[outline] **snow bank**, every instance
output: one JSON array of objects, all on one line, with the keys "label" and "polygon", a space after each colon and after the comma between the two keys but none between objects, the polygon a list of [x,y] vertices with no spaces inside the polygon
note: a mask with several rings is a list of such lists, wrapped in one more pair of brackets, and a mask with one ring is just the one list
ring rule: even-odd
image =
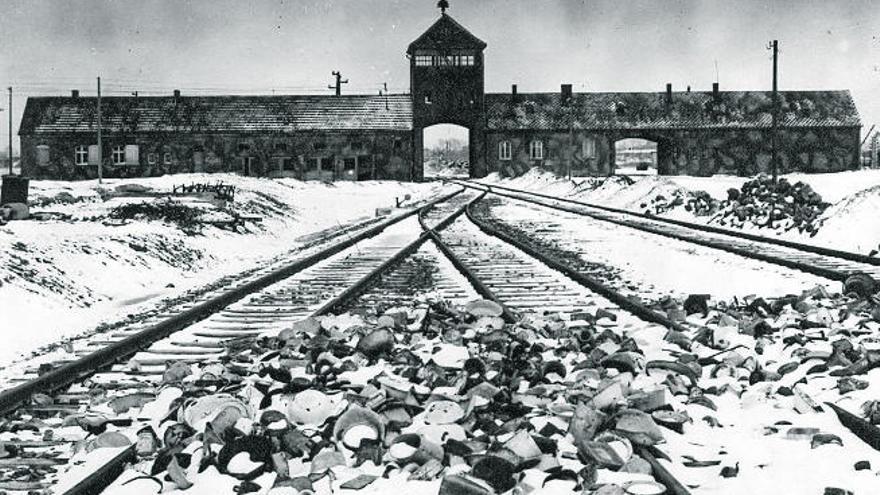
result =
[{"label": "snow bank", "polygon": [[[880,222],[876,218],[880,200],[880,170],[861,170],[826,174],[808,174],[798,173],[781,175],[791,183],[801,181],[809,185],[833,206],[824,212],[817,223],[821,225],[816,236],[811,237],[808,232],[801,233],[796,230],[782,231],[746,226],[741,230],[760,235],[771,236],[802,243],[839,249],[865,254],[880,248]],[[568,180],[541,169],[534,168],[522,176],[513,178],[503,178],[491,173],[485,182],[639,212],[644,212],[659,195],[667,201],[675,197],[687,198],[700,191],[704,191],[714,198],[720,200],[726,199],[728,188],[740,189],[750,178],[719,175],[711,177],[659,176],[596,178]],[[712,216],[695,216],[681,205],[660,213],[660,216],[699,223],[708,223]]]},{"label": "snow bank", "polygon": [[619,208],[643,211],[642,205],[648,204],[659,195],[669,198],[686,193],[686,189],[663,176],[645,176],[631,179],[621,176],[594,178],[579,178],[568,181],[542,169],[534,168],[519,177],[503,179],[494,174],[487,177],[485,181],[503,186],[521,189]]},{"label": "snow bank", "polygon": [[820,220],[824,223],[813,241],[818,244],[836,248],[848,250],[866,254],[873,250],[877,250],[880,243],[880,219],[877,214],[880,210],[880,184],[848,196],[841,200],[825,211]]},{"label": "snow bank", "polygon": [[[310,234],[373,218],[377,208],[395,207],[395,198],[410,194],[413,201],[431,196],[441,185],[375,181],[326,184],[285,179],[248,178],[230,174],[185,174],[155,178],[106,180],[100,185],[95,181],[73,182],[31,181],[32,212],[53,212],[64,216],[65,220],[19,221],[0,227],[0,324],[5,340],[0,352],[0,363],[41,346],[95,327],[98,323],[154,307],[163,296],[172,297],[221,277],[265,264],[308,240]],[[260,217],[260,222],[248,222],[236,232],[205,224],[196,235],[172,223],[153,221],[132,221],[116,226],[108,217],[113,208],[122,204],[158,200],[147,196],[102,198],[119,185],[138,184],[158,193],[168,193],[175,185],[219,182],[236,186],[235,200],[228,208],[235,213]],[[210,203],[191,199],[183,203],[208,210],[214,208]]]}]

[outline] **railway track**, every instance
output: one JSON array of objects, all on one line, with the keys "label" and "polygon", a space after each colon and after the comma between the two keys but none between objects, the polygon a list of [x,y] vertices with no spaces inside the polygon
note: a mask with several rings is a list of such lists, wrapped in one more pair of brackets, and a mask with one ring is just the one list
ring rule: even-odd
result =
[{"label": "railway track", "polygon": [[[437,199],[420,208],[398,216],[275,270],[238,281],[224,292],[188,304],[171,314],[159,315],[154,325],[149,321],[116,331],[99,339],[86,339],[73,350],[81,356],[40,373],[36,370],[22,376],[0,394],[0,413],[5,415],[2,425],[8,437],[1,444],[11,448],[14,455],[0,459],[0,490],[25,493],[52,487],[56,493],[87,494],[98,493],[121,472],[122,466],[135,458],[135,446],[101,449],[105,455],[99,461],[71,467],[80,461],[73,448],[88,437],[79,425],[86,424],[95,431],[131,425],[132,419],[103,421],[114,413],[104,402],[103,407],[91,407],[97,399],[115,398],[120,402],[156,397],[168,362],[190,363],[217,360],[224,354],[224,342],[280,330],[292,322],[312,314],[327,314],[375,283],[377,277],[393,268],[397,262],[418,249],[427,240],[414,214],[455,197],[460,191]],[[62,467],[70,467],[60,483],[56,475]]]},{"label": "railway track", "polygon": [[[685,331],[681,325],[561,263],[518,244],[472,216],[468,209],[477,198],[468,192],[443,197],[418,210],[418,217],[406,217],[378,226],[369,235],[328,248],[310,258],[235,287],[233,293],[204,301],[147,329],[133,328],[113,333],[111,340],[90,342],[82,357],[0,394],[0,408],[16,426],[15,457],[0,461],[0,470],[29,469],[34,475],[32,479],[0,486],[7,491],[43,490],[52,487],[56,493],[98,493],[118,476],[125,464],[135,459],[135,445],[101,449],[102,457],[67,470],[60,480],[53,472],[78,459],[72,445],[94,437],[83,432],[83,422],[95,430],[132,427],[133,419],[119,417],[124,405],[139,398],[168,400],[160,386],[170,363],[219,362],[225,354],[225,342],[275,333],[306,316],[352,311],[373,315],[429,290],[446,300],[465,301],[477,294],[502,304],[506,320],[513,321],[515,313],[563,313],[569,317],[588,312],[605,314],[600,324],[623,335],[645,325],[644,321]],[[655,456],[656,452],[643,451],[643,457],[652,464],[656,476],[673,494],[689,493]],[[215,384],[198,384],[217,391]]]},{"label": "railway track", "polygon": [[587,216],[593,219],[724,251],[750,258],[794,269],[833,280],[844,281],[854,273],[865,273],[876,279],[880,279],[880,259],[870,257],[859,254],[766,237],[677,220],[650,216],[644,214],[613,208],[496,185],[488,185],[472,181],[455,181],[461,185],[484,191],[488,190],[493,194],[561,211]]}]

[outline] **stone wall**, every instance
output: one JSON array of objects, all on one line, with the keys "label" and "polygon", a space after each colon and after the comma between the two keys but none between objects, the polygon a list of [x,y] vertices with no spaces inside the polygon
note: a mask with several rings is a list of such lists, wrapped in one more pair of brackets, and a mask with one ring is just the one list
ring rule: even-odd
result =
[{"label": "stone wall", "polygon": [[[322,178],[340,180],[376,179],[409,180],[413,178],[411,133],[407,131],[372,131],[368,132],[309,132],[271,135],[263,134],[164,134],[111,135],[103,137],[103,176],[108,177],[145,177],[188,172],[233,172],[258,176],[288,176],[300,178],[318,178],[316,174],[306,173],[311,160],[318,159],[328,169]],[[97,178],[97,164],[75,165],[75,147],[96,144],[96,136],[92,134],[21,135],[23,175],[38,179],[77,180]],[[138,162],[113,165],[111,154],[113,147],[119,145],[138,145]],[[44,166],[39,164],[38,146],[48,146],[48,159]],[[346,164],[350,168],[354,159],[354,170],[346,172]]]},{"label": "stone wall", "polygon": [[[681,130],[535,131],[491,131],[486,135],[488,172],[498,172],[505,176],[521,175],[531,167],[538,166],[562,176],[569,175],[569,169],[572,176],[604,176],[610,173],[615,160],[614,143],[621,139],[630,138],[648,139],[657,143],[658,173],[665,175],[683,175],[706,176],[721,174],[748,176],[771,172],[772,135],[769,129],[734,129],[730,130]],[[816,128],[780,129],[778,136],[778,173],[800,172],[813,173],[844,171],[858,168],[858,157],[860,128]],[[540,139],[544,146],[544,160],[531,160],[529,154],[529,142]],[[512,155],[510,160],[500,160],[499,143],[503,141],[511,142]],[[584,139],[591,139],[596,143],[593,157],[584,155]]]},{"label": "stone wall", "polygon": [[[530,167],[537,166],[552,171],[558,175],[568,175],[570,170],[572,176],[601,176],[610,174],[609,164],[613,162],[613,145],[603,133],[584,131],[561,132],[557,131],[511,131],[509,132],[489,132],[486,136],[486,148],[488,171],[500,173],[505,176],[514,176],[524,174]],[[535,140],[543,142],[544,156],[542,160],[534,160],[530,158],[530,143]],[[511,144],[511,160],[501,160],[498,147],[503,140]],[[595,153],[590,157],[584,153],[584,142],[588,138],[595,143]]]}]

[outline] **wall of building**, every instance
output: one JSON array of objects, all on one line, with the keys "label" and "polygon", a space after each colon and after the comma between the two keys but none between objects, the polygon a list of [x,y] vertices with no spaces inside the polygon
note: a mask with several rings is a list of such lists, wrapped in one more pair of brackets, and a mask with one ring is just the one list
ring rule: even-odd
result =
[{"label": "wall of building", "polygon": [[[225,134],[167,133],[103,136],[102,141],[104,162],[103,173],[104,177],[136,177],[188,172],[233,172],[258,176],[286,176],[311,179],[348,180],[384,179],[395,180],[412,180],[412,133],[408,131],[377,131],[335,132],[305,132],[293,134],[251,134],[237,135]],[[96,145],[96,136],[92,134],[21,135],[22,174],[39,179],[76,180],[97,178],[97,164],[75,165],[75,147]],[[137,145],[139,150],[137,162],[118,166],[112,163],[111,150],[118,145]],[[38,158],[38,146],[48,146],[48,162],[41,167]],[[317,158],[326,169],[322,175],[312,172],[309,167]]]},{"label": "wall of building", "polygon": [[[614,143],[621,139],[630,138],[648,139],[657,143],[658,173],[666,175],[683,175],[706,176],[721,174],[748,176],[771,172],[772,133],[764,129],[726,130],[594,131],[491,131],[486,134],[488,172],[499,172],[505,176],[521,175],[534,165],[563,176],[602,176],[610,174],[615,161]],[[860,128],[848,128],[780,129],[778,140],[779,173],[799,171],[809,173],[845,171],[858,168],[859,160]],[[529,143],[534,140],[542,140],[544,148],[544,160],[530,159]],[[511,160],[501,160],[499,154],[499,144],[503,141],[511,142]],[[587,138],[595,142],[595,151],[592,157],[585,156],[583,142]]]},{"label": "wall of building", "polygon": [[[609,163],[613,163],[613,145],[604,134],[590,131],[506,131],[504,132],[490,132],[486,134],[487,163],[489,172],[498,172],[506,176],[521,175],[534,165],[561,175],[584,176],[601,176],[610,174]],[[543,160],[533,160],[530,156],[530,142],[539,140],[543,143],[544,155]],[[502,160],[499,151],[501,141],[508,141],[511,146],[511,160]],[[594,142],[594,152],[591,157],[584,153],[584,142],[587,138]]]},{"label": "wall of building", "polygon": [[[671,131],[667,133],[667,138],[658,143],[658,169],[661,174],[709,176],[715,174],[726,174],[748,176],[771,172],[772,134],[769,130],[746,129],[721,131]],[[859,127],[849,128],[813,128],[781,129],[778,134],[778,173],[784,173],[799,171],[807,173],[838,172],[858,168]]]}]

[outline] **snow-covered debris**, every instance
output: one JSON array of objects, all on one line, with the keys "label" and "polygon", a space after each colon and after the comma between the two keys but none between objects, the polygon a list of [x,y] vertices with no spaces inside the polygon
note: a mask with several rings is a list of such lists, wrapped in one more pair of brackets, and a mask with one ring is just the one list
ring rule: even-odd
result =
[{"label": "snow-covered debris", "polygon": [[[440,185],[387,182],[346,182],[330,184],[283,179],[250,178],[229,174],[185,174],[162,177],[79,182],[31,181],[31,220],[12,222],[0,228],[0,328],[11,329],[0,353],[0,363],[18,354],[92,328],[104,321],[115,319],[153,306],[162,297],[173,297],[217,279],[267,263],[313,239],[315,233],[374,219],[377,208],[395,207],[395,198],[413,197],[405,206],[435,194]],[[224,205],[207,197],[172,195],[174,186],[218,182],[236,187],[235,200]]]},{"label": "snow-covered debris", "polygon": [[[346,488],[374,494],[403,490],[421,493],[498,493],[543,490],[595,493],[664,493],[650,459],[664,453],[677,479],[699,493],[765,493],[783,480],[813,494],[832,487],[869,494],[880,458],[850,425],[877,422],[873,385],[880,369],[877,306],[870,298],[847,297],[818,288],[776,299],[752,297],[729,304],[712,304],[700,296],[662,301],[665,314],[694,330],[680,331],[649,324],[623,329],[602,310],[574,315],[530,314],[516,322],[495,321],[497,308],[486,302],[460,307],[436,301],[395,308],[395,312],[366,319],[349,315],[303,320],[276,335],[234,342],[219,362],[169,363],[161,380],[134,396],[117,397],[97,383],[86,390],[95,401],[89,422],[63,418],[65,436],[84,428],[79,461],[120,444],[137,442],[139,460],[111,488],[111,493],[139,493],[148,489],[171,493],[287,493],[293,490],[329,493]],[[96,425],[130,418],[135,423],[119,433],[84,436]],[[27,429],[25,419],[11,421],[5,428]],[[857,415],[841,424],[837,408]]]},{"label": "snow-covered debris", "polygon": [[830,205],[822,200],[821,196],[813,190],[811,186],[802,182],[790,183],[784,178],[780,178],[775,183],[770,176],[761,175],[754,179],[746,182],[738,189],[731,188],[728,192],[728,198],[719,205],[719,210],[708,222],[741,229],[748,224],[758,228],[779,229],[786,231],[795,229],[799,232],[815,235],[821,225],[820,216]]}]

